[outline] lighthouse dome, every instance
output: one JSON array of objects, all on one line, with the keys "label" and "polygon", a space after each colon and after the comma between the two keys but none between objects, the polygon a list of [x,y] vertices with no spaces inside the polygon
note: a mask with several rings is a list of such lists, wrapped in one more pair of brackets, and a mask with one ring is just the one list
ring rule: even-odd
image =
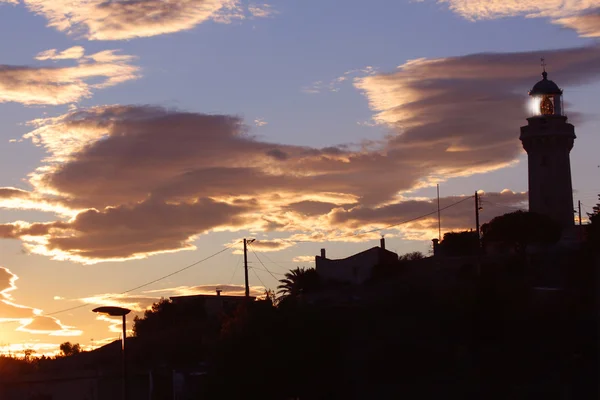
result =
[{"label": "lighthouse dome", "polygon": [[554,81],[546,79],[548,75],[545,70],[542,74],[543,79],[535,84],[529,93],[531,96],[548,95],[562,95],[562,91]]}]

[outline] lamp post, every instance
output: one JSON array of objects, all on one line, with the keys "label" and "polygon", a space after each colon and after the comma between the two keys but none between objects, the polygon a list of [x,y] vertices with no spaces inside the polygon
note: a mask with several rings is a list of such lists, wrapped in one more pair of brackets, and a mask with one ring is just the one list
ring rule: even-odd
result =
[{"label": "lamp post", "polygon": [[126,315],[130,313],[131,310],[124,308],[118,307],[107,306],[103,307],[99,307],[92,310],[93,312],[110,316],[122,316],[122,399],[127,400],[128,396],[127,385],[127,374],[126,353],[126,349],[125,345],[126,339]]}]

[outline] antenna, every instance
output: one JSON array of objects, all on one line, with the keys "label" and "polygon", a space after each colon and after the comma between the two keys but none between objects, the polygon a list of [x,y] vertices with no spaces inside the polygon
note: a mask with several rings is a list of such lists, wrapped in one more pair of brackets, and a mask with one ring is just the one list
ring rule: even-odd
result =
[{"label": "antenna", "polygon": [[546,61],[544,57],[543,57],[539,60],[541,60],[541,65],[543,68],[543,72],[546,72],[546,68],[545,68],[547,64],[546,65]]}]

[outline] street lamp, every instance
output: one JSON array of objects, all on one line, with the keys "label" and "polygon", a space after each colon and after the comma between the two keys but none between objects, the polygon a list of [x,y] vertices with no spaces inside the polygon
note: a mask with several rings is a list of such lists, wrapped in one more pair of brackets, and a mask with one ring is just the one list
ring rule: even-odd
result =
[{"label": "street lamp", "polygon": [[103,307],[99,307],[92,310],[93,312],[110,316],[122,316],[122,392],[122,399],[127,400],[127,376],[126,353],[125,343],[126,337],[126,315],[130,313],[131,310],[125,308],[109,306],[105,306]]}]

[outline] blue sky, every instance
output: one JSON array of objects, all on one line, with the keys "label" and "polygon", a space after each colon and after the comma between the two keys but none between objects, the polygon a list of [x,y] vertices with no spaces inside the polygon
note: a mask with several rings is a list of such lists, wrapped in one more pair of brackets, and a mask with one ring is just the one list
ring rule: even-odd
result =
[{"label": "blue sky", "polygon": [[[4,3],[0,0],[0,131],[1,187],[22,189],[2,194],[4,240],[0,241],[0,265],[5,268],[3,288],[10,288],[10,276],[19,276],[2,301],[27,307],[17,316],[0,308],[0,343],[51,351],[64,340],[96,345],[119,335],[90,312],[91,304],[133,304],[139,312],[159,296],[214,291],[214,285],[243,284],[239,252],[228,251],[189,270],[124,297],[114,295],[204,258],[243,237],[257,237],[256,254],[275,275],[297,265],[313,265],[305,260],[326,246],[329,257],[343,257],[377,244],[378,234],[351,241],[334,240],[339,236],[390,225],[431,211],[437,181],[446,205],[482,189],[494,204],[483,211],[484,220],[526,205],[526,156],[520,149],[519,126],[525,124],[527,92],[540,77],[540,55],[546,57],[550,75],[563,89],[578,138],[571,154],[575,199],[593,206],[599,183],[597,92],[600,88],[599,23],[597,4],[582,0],[565,5],[559,2],[463,0],[433,1],[275,1],[265,4],[231,0],[169,0],[170,11],[156,16],[157,26],[144,18],[163,1],[145,0],[146,12],[131,8],[132,21],[122,21],[118,2],[108,17],[95,0],[75,10],[59,0],[26,0]],[[438,222],[429,219],[385,231],[389,247],[400,254],[414,250],[427,251]],[[472,211],[469,205],[442,219],[444,230],[471,228]],[[252,285],[274,288],[277,283],[266,271],[257,271],[262,282],[251,272]],[[44,319],[43,314],[89,303],[86,307]],[[76,48],[69,58],[57,59],[61,51]],[[264,268],[253,253],[252,266]],[[274,239],[306,240],[299,243]]]}]

